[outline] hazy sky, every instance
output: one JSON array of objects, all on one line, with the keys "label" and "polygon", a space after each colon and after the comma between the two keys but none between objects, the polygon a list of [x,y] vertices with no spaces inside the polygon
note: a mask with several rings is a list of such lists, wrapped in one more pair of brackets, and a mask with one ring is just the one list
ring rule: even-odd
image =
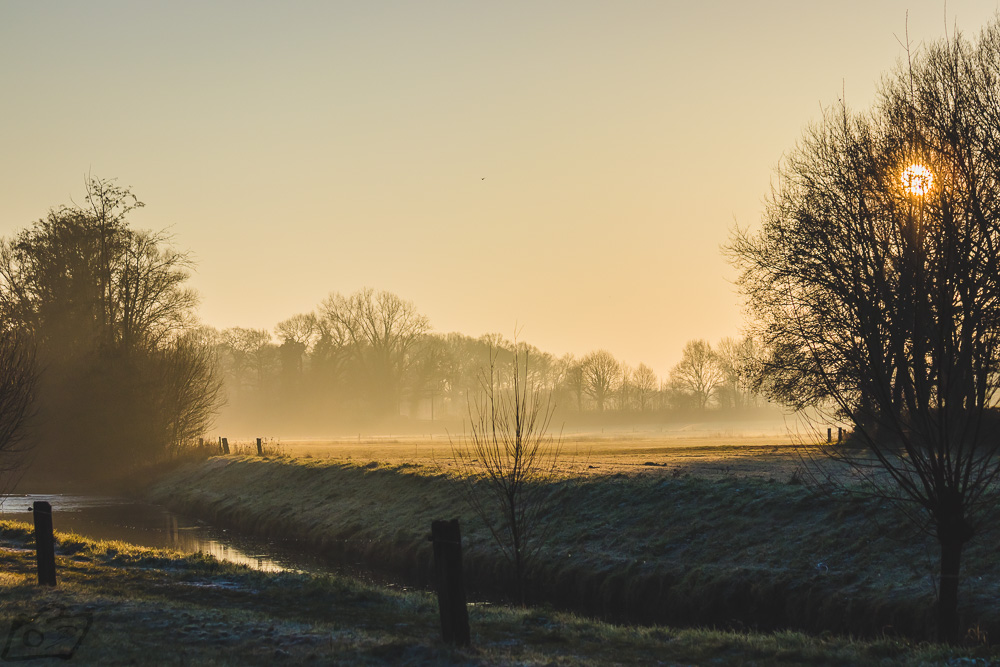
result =
[{"label": "hazy sky", "polygon": [[311,311],[331,291],[350,293],[364,286],[390,290],[415,303],[439,332],[513,333],[555,354],[603,348],[633,365],[643,361],[663,375],[678,359],[685,340],[738,335],[742,318],[731,271],[719,250],[735,224],[757,223],[774,167],[809,122],[845,91],[851,106],[868,107],[879,79],[901,56],[908,11],[910,42],[933,41],[957,26],[972,35],[996,14],[997,0],[955,0],[943,1],[590,2],[415,2],[45,2],[0,0],[0,235],[9,236],[62,203],[81,202],[87,172],[129,185],[148,206],[132,218],[137,228],[171,228],[177,247],[195,252],[201,317],[210,325],[267,328],[296,313]]}]

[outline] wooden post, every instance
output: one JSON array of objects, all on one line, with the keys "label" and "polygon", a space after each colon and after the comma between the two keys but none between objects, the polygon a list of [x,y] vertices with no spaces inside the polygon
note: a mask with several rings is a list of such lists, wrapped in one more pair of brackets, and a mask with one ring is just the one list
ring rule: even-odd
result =
[{"label": "wooden post", "polygon": [[222,443],[223,454],[227,455],[230,454],[230,450],[228,440],[226,437],[223,437],[222,439],[221,437]]},{"label": "wooden post", "polygon": [[463,578],[460,529],[458,519],[448,521],[442,520],[433,521],[431,539],[433,543],[435,573],[443,640],[448,643],[463,646],[470,645],[470,630],[465,598]]},{"label": "wooden post", "polygon": [[832,428],[828,428],[827,431],[827,443],[831,443],[832,441]]},{"label": "wooden post", "polygon": [[224,453],[224,450],[222,444],[222,437],[220,436],[218,440],[219,448],[220,449],[220,453]]},{"label": "wooden post", "polygon": [[257,452],[259,456],[263,456],[262,443],[262,438],[257,438],[256,440]]},{"label": "wooden post", "polygon": [[51,504],[45,501],[35,501],[32,508],[34,524],[39,585],[56,586],[56,581],[54,550],[54,542]]},{"label": "wooden post", "polygon": [[842,442],[843,438],[843,429],[842,427],[838,427],[838,436],[837,441],[838,443]]}]

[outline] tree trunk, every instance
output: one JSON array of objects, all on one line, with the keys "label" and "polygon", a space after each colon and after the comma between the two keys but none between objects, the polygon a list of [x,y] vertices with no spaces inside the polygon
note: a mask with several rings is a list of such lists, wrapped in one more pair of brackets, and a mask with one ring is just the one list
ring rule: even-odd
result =
[{"label": "tree trunk", "polygon": [[958,600],[959,576],[963,544],[962,540],[941,538],[940,542],[941,550],[941,565],[938,606],[938,637],[940,641],[954,644],[961,640],[958,610]]}]

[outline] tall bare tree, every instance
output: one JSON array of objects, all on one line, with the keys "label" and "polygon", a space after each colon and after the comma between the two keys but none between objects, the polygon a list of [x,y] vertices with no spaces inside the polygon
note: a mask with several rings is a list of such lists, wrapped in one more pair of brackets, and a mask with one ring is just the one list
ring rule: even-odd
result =
[{"label": "tall bare tree", "polygon": [[[6,325],[28,335],[37,352],[40,365],[46,369],[38,387],[39,407],[37,438],[72,473],[109,470],[116,464],[128,465],[161,455],[172,443],[166,430],[157,430],[157,424],[198,421],[205,428],[208,413],[198,410],[189,415],[157,413],[162,409],[184,409],[193,403],[167,400],[165,386],[152,381],[167,368],[181,369],[180,358],[165,366],[164,357],[175,353],[208,364],[208,357],[192,356],[176,345],[179,338],[193,326],[196,295],[185,286],[191,264],[187,254],[170,249],[166,234],[132,230],[127,217],[142,205],[129,190],[110,181],[92,178],[87,181],[86,205],[58,208],[12,238],[0,241],[0,317]],[[169,433],[190,432],[185,428],[170,428]],[[199,370],[209,374],[215,371],[207,367]]]},{"label": "tall bare tree", "polygon": [[1000,224],[1000,30],[995,20],[974,43],[960,35],[931,45],[884,81],[878,104],[867,114],[851,113],[841,104],[808,131],[781,169],[759,233],[737,232],[729,251],[742,271],[740,284],[755,318],[755,331],[770,352],[764,364],[767,394],[793,408],[834,406],[837,417],[849,419],[866,447],[852,450],[830,449],[827,453],[851,466],[868,481],[880,503],[890,500],[938,540],[941,551],[938,611],[940,638],[954,642],[961,634],[958,600],[962,552],[998,501],[1000,450],[993,414],[1000,372],[1000,273],[997,269]]},{"label": "tall bare tree", "polygon": [[237,389],[244,386],[259,389],[263,388],[267,380],[275,369],[278,353],[268,330],[239,327],[232,327],[221,332],[225,347],[229,355],[229,371]]},{"label": "tall bare tree", "polygon": [[389,292],[366,288],[346,297],[334,292],[320,306],[321,315],[332,327],[343,333],[364,376],[370,382],[369,393],[373,405],[382,415],[398,410],[403,375],[409,362],[408,354],[420,336],[429,330],[429,323],[426,317],[418,313],[414,305]]},{"label": "tall bare tree", "polygon": [[594,400],[598,411],[604,411],[606,402],[610,399],[617,387],[620,380],[620,364],[609,351],[602,349],[588,354],[580,362],[583,391]]},{"label": "tall bare tree", "polygon": [[723,375],[723,379],[718,389],[718,394],[727,405],[734,408],[746,408],[756,404],[756,395],[754,389],[754,381],[758,367],[759,353],[752,337],[746,336],[739,339],[728,337],[721,339],[715,350],[718,365]]},{"label": "tall bare tree", "polygon": [[26,452],[25,438],[27,425],[33,409],[37,379],[37,370],[32,345],[24,336],[0,324],[0,474],[4,477],[18,470],[23,463],[22,455]]},{"label": "tall bare tree", "polygon": [[687,342],[683,350],[681,361],[671,370],[670,377],[671,385],[676,389],[691,396],[695,404],[699,409],[704,410],[716,390],[724,379],[724,375],[719,365],[717,356],[706,340],[693,340]]},{"label": "tall bare tree", "polygon": [[655,372],[650,367],[641,362],[638,367],[632,372],[632,381],[639,410],[643,412],[647,410],[650,406],[659,386],[659,382]]},{"label": "tall bare tree", "polygon": [[281,342],[278,352],[285,389],[292,393],[300,384],[304,370],[304,361],[308,352],[319,334],[319,324],[314,313],[295,315],[275,325],[275,333]]}]

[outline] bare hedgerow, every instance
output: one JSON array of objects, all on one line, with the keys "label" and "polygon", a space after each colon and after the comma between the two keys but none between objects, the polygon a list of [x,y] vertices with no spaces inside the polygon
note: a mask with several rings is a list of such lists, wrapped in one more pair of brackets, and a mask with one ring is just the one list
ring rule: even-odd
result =
[{"label": "bare hedgerow", "polygon": [[518,599],[523,605],[526,574],[546,540],[551,521],[549,509],[550,482],[561,451],[561,439],[548,434],[555,405],[550,394],[544,392],[530,379],[527,349],[515,343],[509,372],[504,374],[497,364],[498,349],[491,345],[489,365],[480,371],[480,390],[475,398],[470,398],[468,410],[469,429],[458,442],[451,442],[453,457],[458,465],[470,505],[486,526],[513,571]]}]

